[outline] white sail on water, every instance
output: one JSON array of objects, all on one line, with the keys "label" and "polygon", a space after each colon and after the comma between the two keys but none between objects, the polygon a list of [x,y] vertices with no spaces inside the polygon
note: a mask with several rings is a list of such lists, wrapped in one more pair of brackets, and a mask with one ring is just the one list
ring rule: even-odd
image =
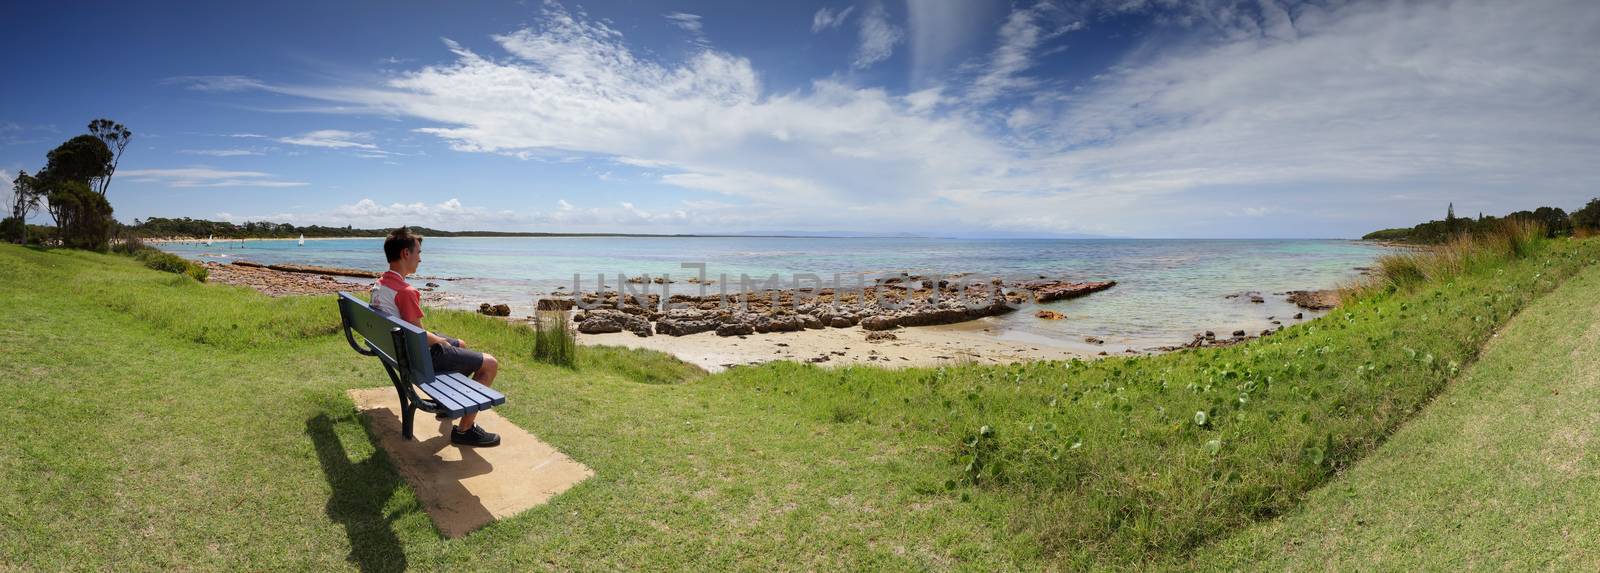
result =
[{"label": "white sail on water", "polygon": [[303,234],[299,236],[298,245],[303,247],[305,243],[305,239]]}]

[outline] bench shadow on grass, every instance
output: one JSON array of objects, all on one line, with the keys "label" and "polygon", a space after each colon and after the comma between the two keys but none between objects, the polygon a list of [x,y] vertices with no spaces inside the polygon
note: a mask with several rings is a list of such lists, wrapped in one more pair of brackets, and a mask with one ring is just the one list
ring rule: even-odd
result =
[{"label": "bench shadow on grass", "polygon": [[344,526],[351,546],[349,560],[365,572],[402,571],[408,568],[406,556],[392,525],[393,518],[384,512],[386,503],[402,484],[401,478],[387,462],[381,448],[375,447],[373,455],[358,463],[353,464],[333,428],[333,422],[323,413],[306,421],[306,433],[311,438],[324,473],[332,489],[332,495],[325,508],[330,519]]}]

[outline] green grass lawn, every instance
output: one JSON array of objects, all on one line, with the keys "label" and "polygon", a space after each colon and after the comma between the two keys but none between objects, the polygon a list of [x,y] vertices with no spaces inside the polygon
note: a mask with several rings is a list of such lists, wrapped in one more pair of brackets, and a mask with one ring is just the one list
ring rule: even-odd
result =
[{"label": "green grass lawn", "polygon": [[390,384],[379,365],[345,346],[332,297],[269,299],[246,289],[204,285],[115,256],[0,246],[0,331],[12,375],[0,381],[0,393],[12,401],[0,429],[13,438],[0,444],[0,569],[443,569],[1031,570],[1150,565],[1187,560],[1219,538],[1293,509],[1316,487],[1372,450],[1467,366],[1500,323],[1600,257],[1600,241],[1557,241],[1537,246],[1523,259],[1486,259],[1405,291],[1374,293],[1325,317],[1246,345],[1153,357],[893,371],[777,363],[708,376],[663,354],[581,346],[576,369],[533,363],[530,331],[467,313],[433,311],[427,324],[496,354],[504,364],[496,386],[510,397],[501,414],[596,471],[593,477],[548,504],[456,540],[442,539],[361,424],[343,390]]},{"label": "green grass lawn", "polygon": [[1437,397],[1425,411],[1352,469],[1310,495],[1302,508],[1284,517],[1248,530],[1196,555],[1186,566],[1231,570],[1296,571],[1404,571],[1431,570],[1600,571],[1600,417],[1600,268],[1590,268],[1520,314],[1487,347],[1479,361]]}]

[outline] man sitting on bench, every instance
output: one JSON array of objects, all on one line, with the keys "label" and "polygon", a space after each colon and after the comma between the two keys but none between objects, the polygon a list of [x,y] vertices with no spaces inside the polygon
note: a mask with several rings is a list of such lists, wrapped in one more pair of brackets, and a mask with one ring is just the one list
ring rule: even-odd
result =
[{"label": "man sitting on bench", "polygon": [[[371,308],[387,312],[423,330],[423,313],[420,305],[420,292],[405,281],[405,277],[416,272],[420,262],[422,237],[411,233],[409,228],[401,227],[391,232],[384,242],[383,247],[390,269],[382,275],[371,292]],[[453,372],[468,375],[484,386],[491,386],[498,369],[498,361],[491,355],[468,349],[463,341],[426,331],[434,372],[440,374]],[[452,428],[450,443],[463,446],[492,447],[500,444],[499,436],[484,430],[475,423],[476,411],[461,416],[458,426]]]}]

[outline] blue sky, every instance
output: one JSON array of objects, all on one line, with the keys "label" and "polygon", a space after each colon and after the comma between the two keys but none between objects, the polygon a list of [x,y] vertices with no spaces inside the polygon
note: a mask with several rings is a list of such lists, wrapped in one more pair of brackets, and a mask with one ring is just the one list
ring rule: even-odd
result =
[{"label": "blue sky", "polygon": [[1499,213],[1546,204],[1573,209],[1600,192],[1600,8],[1588,1],[1250,1],[1103,0],[1013,3],[896,0],[877,2],[552,2],[8,3],[0,7],[5,80],[0,87],[0,183],[42,166],[45,152],[100,116],[122,121],[136,132],[109,193],[120,219],[167,216],[381,227],[408,224],[450,229],[655,232],[852,231],[966,236],[1347,237],[1441,215],[1448,201],[1461,213]]}]

